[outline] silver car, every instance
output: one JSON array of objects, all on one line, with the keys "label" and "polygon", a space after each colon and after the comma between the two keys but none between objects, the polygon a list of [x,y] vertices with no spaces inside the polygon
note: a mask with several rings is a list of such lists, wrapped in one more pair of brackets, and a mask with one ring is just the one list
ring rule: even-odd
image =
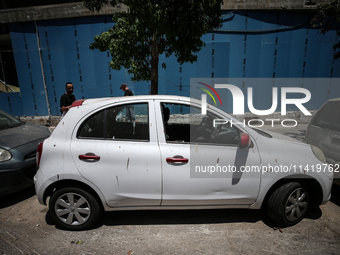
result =
[{"label": "silver car", "polygon": [[147,210],[240,208],[259,209],[265,206],[271,218],[281,226],[291,226],[301,221],[310,205],[324,204],[330,199],[333,174],[328,168],[322,151],[316,147],[296,141],[289,141],[272,138],[269,134],[236,124],[236,120],[224,112],[208,104],[206,115],[201,113],[201,101],[179,96],[129,96],[131,97],[91,99],[76,101],[72,107],[53,132],[38,148],[37,159],[39,168],[35,178],[35,185],[38,201],[42,204],[46,204],[49,196],[49,210],[56,224],[63,228],[74,230],[89,229],[98,219],[102,211],[127,210]]}]

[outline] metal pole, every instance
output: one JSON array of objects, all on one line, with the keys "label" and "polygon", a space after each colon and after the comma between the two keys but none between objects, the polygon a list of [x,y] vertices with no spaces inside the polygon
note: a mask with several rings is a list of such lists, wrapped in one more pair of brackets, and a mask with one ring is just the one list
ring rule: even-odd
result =
[{"label": "metal pole", "polygon": [[[4,68],[1,54],[1,50],[0,52],[0,59],[1,67],[4,81],[5,79],[6,81],[5,77]],[[5,85],[6,89],[6,93],[7,91],[8,86],[3,82],[1,82]]]},{"label": "metal pole", "polygon": [[6,88],[7,88],[13,92],[15,92],[13,89],[8,86],[5,82],[0,79],[0,82],[4,84]]},{"label": "metal pole", "polygon": [[42,73],[44,87],[46,98],[47,105],[49,117],[51,117],[50,107],[48,97],[47,89],[46,85],[46,81],[45,77],[43,64],[42,59],[41,50],[39,34],[37,24],[35,20],[35,23],[37,39],[39,54],[40,61]]}]

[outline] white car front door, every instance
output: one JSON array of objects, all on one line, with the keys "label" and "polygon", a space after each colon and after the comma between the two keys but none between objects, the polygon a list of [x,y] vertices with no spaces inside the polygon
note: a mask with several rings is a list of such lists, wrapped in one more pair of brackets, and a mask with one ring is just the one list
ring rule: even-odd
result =
[{"label": "white car front door", "polygon": [[246,206],[256,201],[258,195],[260,184],[260,172],[242,172],[239,170],[252,166],[260,166],[260,157],[255,142],[251,148],[241,149],[238,146],[238,129],[225,127],[217,130],[211,126],[211,119],[205,119],[201,123],[202,117],[199,108],[194,108],[188,104],[172,102],[162,102],[156,108],[156,112],[159,117],[157,123],[160,148],[161,152],[163,176],[162,181],[163,187],[162,202],[162,206],[189,205],[244,205]]},{"label": "white car front door", "polygon": [[153,102],[145,102],[143,103],[122,104],[100,109],[95,112],[88,115],[76,127],[73,134],[70,150],[77,167],[82,176],[99,188],[105,198],[108,205],[112,207],[131,206],[151,206],[160,205],[161,199],[161,165],[159,148],[157,143],[155,118]]}]

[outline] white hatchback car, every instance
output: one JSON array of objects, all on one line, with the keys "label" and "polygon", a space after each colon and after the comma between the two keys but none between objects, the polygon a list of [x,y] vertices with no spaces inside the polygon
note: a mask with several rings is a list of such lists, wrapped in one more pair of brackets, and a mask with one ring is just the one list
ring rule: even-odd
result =
[{"label": "white hatchback car", "polygon": [[89,228],[95,223],[102,211],[125,210],[244,208],[257,209],[266,206],[269,216],[281,226],[290,226],[300,221],[306,213],[308,206],[324,204],[330,199],[333,175],[328,169],[322,151],[316,147],[298,142],[275,139],[268,134],[239,124],[235,125],[236,120],[224,112],[208,104],[207,115],[201,115],[201,101],[189,98],[176,96],[129,96],[131,97],[92,99],[76,101],[72,107],[53,132],[38,148],[37,161],[39,168],[35,178],[35,185],[38,201],[45,205],[49,196],[49,210],[57,225],[69,230],[81,230]]}]

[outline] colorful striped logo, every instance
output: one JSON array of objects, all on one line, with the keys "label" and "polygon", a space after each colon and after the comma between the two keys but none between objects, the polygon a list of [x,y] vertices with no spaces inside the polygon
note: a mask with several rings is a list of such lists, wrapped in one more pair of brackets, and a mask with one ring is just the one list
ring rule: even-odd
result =
[{"label": "colorful striped logo", "polygon": [[[222,102],[220,97],[216,90],[214,88],[207,84],[201,82],[197,82],[200,84],[205,86],[211,90],[217,97],[222,107]],[[208,90],[204,88],[198,87],[200,89],[207,93],[212,99],[214,101],[215,105],[216,107],[217,105],[215,98],[212,93]]]}]

